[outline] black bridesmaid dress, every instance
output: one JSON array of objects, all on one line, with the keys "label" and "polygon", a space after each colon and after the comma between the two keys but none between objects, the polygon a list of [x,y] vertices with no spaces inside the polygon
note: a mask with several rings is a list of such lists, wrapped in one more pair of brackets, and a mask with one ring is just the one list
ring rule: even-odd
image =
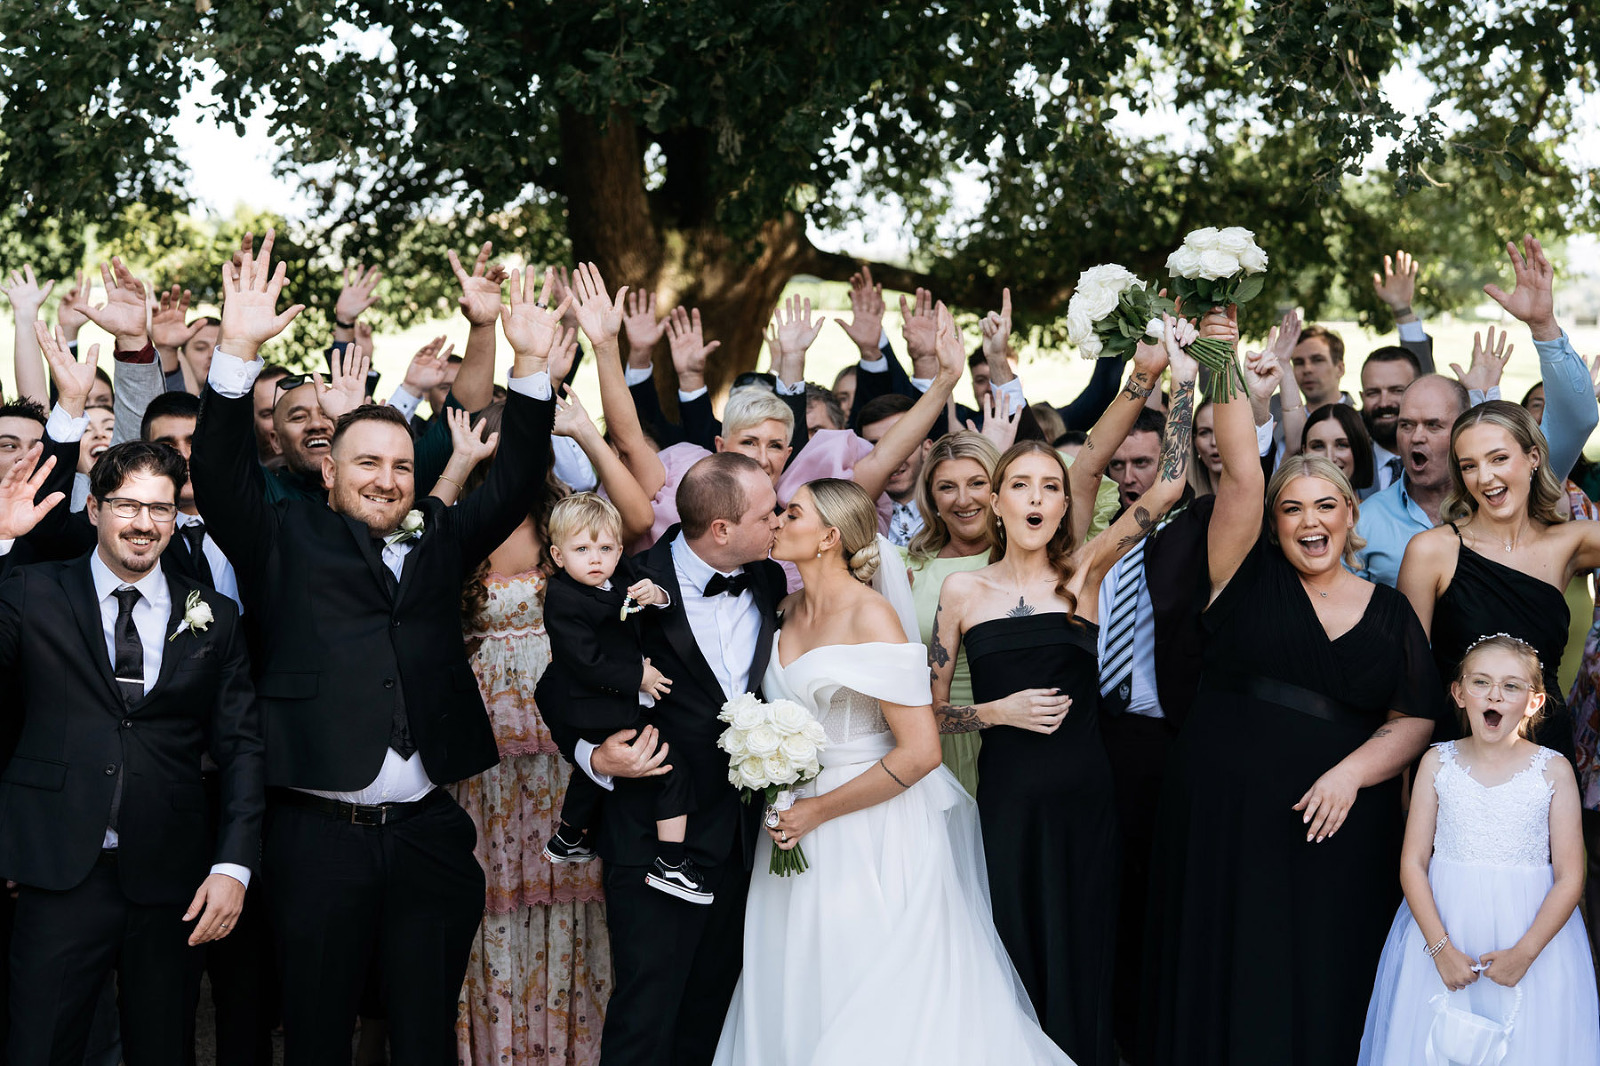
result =
[{"label": "black bridesmaid dress", "polygon": [[[1546,582],[1482,555],[1465,545],[1454,523],[1449,523],[1460,544],[1456,572],[1435,606],[1432,629],[1433,652],[1440,677],[1447,690],[1468,647],[1486,635],[1504,633],[1530,644],[1540,656],[1547,696],[1540,719],[1534,726],[1531,740],[1557,751],[1576,765],[1571,716],[1557,677],[1567,639],[1570,612],[1562,591]],[[1455,714],[1442,719],[1435,740],[1455,739],[1461,736],[1460,723]]]},{"label": "black bridesmaid dress", "polygon": [[1398,880],[1402,825],[1399,777],[1360,791],[1340,831],[1320,844],[1307,842],[1302,813],[1291,809],[1317,780],[1382,727],[1390,710],[1436,720],[1444,705],[1426,636],[1407,600],[1393,588],[1377,585],[1362,618],[1350,631],[1330,640],[1293,566],[1264,537],[1201,620],[1207,635],[1201,687],[1177,741],[1159,817],[1148,912],[1145,1003],[1150,1022],[1142,1066],[1348,1066],[1356,1060],[1377,963],[1400,896]]},{"label": "black bridesmaid dress", "polygon": [[1050,735],[1003,726],[985,729],[980,754],[977,798],[996,927],[1020,975],[1044,1030],[1080,1066],[1116,1066],[1112,1029],[1112,983],[1117,907],[1118,848],[1112,775],[1099,728],[1097,625],[1060,612],[990,620],[972,627],[963,638],[976,702],[994,701],[1028,688],[1058,688],[1073,701],[1060,727]]}]

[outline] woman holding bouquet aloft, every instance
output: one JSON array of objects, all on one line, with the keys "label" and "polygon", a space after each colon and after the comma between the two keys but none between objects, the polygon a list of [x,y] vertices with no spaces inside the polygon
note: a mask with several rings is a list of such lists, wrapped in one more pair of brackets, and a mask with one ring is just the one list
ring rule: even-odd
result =
[{"label": "woman holding bouquet aloft", "polygon": [[[853,482],[824,478],[799,489],[786,508],[771,556],[798,565],[804,588],[788,598],[762,687],[767,700],[790,699],[816,716],[827,734],[819,776],[780,818],[757,853],[745,917],[743,970],[715,1057],[718,1066],[849,1066],[853,1064],[1071,1064],[1039,1028],[989,917],[981,841],[973,801],[940,761],[939,736],[929,704],[927,661],[923,647],[904,638],[916,626],[909,590],[887,538],[879,537],[872,499]],[[770,848],[792,849],[803,842],[809,869],[787,877],[769,874]],[[868,585],[876,576],[897,606]]]},{"label": "woman holding bouquet aloft", "polygon": [[[1115,562],[1141,540],[1184,492],[1198,364],[1184,349],[1196,336],[1190,323],[1166,317],[1162,346],[1141,346],[1128,385],[1095,426],[1070,472],[1055,451],[1034,441],[1018,444],[1005,453],[994,472],[990,522],[997,561],[982,569],[946,577],[930,651],[935,705],[943,731],[986,730],[979,758],[978,802],[994,904],[994,921],[1048,1034],[1080,1063],[1113,1064],[1111,985],[1117,905],[1117,836],[1112,776],[1098,722],[1097,614],[1100,582]],[[1082,544],[1102,467],[1126,435],[1169,361],[1174,375],[1158,482],[1101,535]],[[951,705],[950,696],[956,654],[965,647],[975,704]]]},{"label": "woman holding bouquet aloft", "polygon": [[1152,1041],[1140,1063],[1205,1066],[1348,1066],[1357,1056],[1370,986],[1399,894],[1395,877],[1401,841],[1400,773],[1423,752],[1444,701],[1423,629],[1406,599],[1393,589],[1359,579],[1348,568],[1358,547],[1356,495],[1340,469],[1322,457],[1293,456],[1276,471],[1266,492],[1267,524],[1263,535],[1260,471],[1238,470],[1238,492],[1212,516],[1208,544],[1210,602],[1203,615],[1206,666],[1195,701],[1177,741],[1154,854],[1147,965]]}]

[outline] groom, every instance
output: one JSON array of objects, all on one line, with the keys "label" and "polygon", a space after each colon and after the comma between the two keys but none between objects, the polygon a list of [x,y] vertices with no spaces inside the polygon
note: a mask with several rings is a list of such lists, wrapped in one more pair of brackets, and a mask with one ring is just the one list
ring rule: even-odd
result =
[{"label": "groom", "polygon": [[[669,592],[671,604],[645,613],[643,652],[674,684],[651,712],[652,727],[615,734],[599,746],[577,742],[575,761],[608,790],[596,846],[605,864],[604,883],[616,986],[607,1010],[601,1050],[603,1066],[698,1066],[711,1060],[741,967],[743,916],[761,806],[743,804],[728,780],[728,758],[715,744],[724,727],[716,718],[725,700],[759,688],[773,644],[777,606],[785,592],[785,573],[767,558],[778,523],[773,482],[754,461],[737,453],[720,452],[699,461],[684,477],[675,496],[681,522],[634,562],[643,576]],[[716,896],[710,907],[687,903],[645,886],[645,875],[657,848],[650,778],[668,765],[691,779],[697,807],[689,817],[686,847]]]}]

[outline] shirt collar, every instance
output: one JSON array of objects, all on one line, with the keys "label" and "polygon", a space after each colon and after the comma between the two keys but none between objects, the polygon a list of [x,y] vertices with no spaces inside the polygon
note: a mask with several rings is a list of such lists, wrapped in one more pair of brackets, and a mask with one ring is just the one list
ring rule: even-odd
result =
[{"label": "shirt collar", "polygon": [[[716,569],[699,557],[688,544],[684,535],[680,532],[670,545],[672,557],[680,578],[680,586],[691,587],[698,591],[703,589],[712,576],[723,572]],[[742,572],[744,568],[740,566],[725,573],[729,576]]]},{"label": "shirt collar", "polygon": [[[169,588],[159,563],[132,586],[159,611],[166,612],[170,607]],[[96,594],[97,602],[104,602],[118,589],[128,584],[114,574],[102,559],[98,547],[90,553],[90,568]]]}]

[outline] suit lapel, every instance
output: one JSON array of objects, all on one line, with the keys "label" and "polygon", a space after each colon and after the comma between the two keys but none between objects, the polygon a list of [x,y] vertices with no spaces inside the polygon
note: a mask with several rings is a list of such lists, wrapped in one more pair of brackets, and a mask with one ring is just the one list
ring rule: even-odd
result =
[{"label": "suit lapel", "polygon": [[198,635],[187,629],[179,635],[178,631],[186,612],[186,602],[190,592],[198,590],[195,585],[181,579],[176,572],[177,565],[170,566],[164,556],[161,564],[171,600],[169,616],[164,629],[164,641],[158,678],[140,702],[148,701],[158,690],[170,680],[178,662],[188,654],[192,644]]},{"label": "suit lapel", "polygon": [[709,694],[716,695],[719,708],[727,698],[719,681],[702,654],[688,621],[683,602],[683,597],[670,549],[670,540],[676,532],[671,530],[648,552],[643,568],[650,579],[667,591],[673,604],[659,613],[659,623],[678,656],[688,667],[699,685]]},{"label": "suit lapel", "polygon": [[90,558],[87,554],[66,567],[62,572],[62,580],[70,606],[82,637],[88,648],[89,656],[120,707],[122,696],[116,682],[107,649],[104,628],[90,568]]},{"label": "suit lapel", "polygon": [[768,582],[763,579],[766,568],[757,563],[744,568],[752,577],[751,588],[756,605],[761,613],[761,625],[748,676],[747,685],[752,692],[760,690],[774,645],[774,634],[776,629],[778,600]]},{"label": "suit lapel", "polygon": [[[359,551],[367,563],[380,588],[392,602],[396,596],[391,590],[392,574],[384,563],[378,550],[374,544],[370,529],[364,524],[346,515],[340,514],[340,518],[349,529]],[[406,573],[403,567],[402,574]]]}]

